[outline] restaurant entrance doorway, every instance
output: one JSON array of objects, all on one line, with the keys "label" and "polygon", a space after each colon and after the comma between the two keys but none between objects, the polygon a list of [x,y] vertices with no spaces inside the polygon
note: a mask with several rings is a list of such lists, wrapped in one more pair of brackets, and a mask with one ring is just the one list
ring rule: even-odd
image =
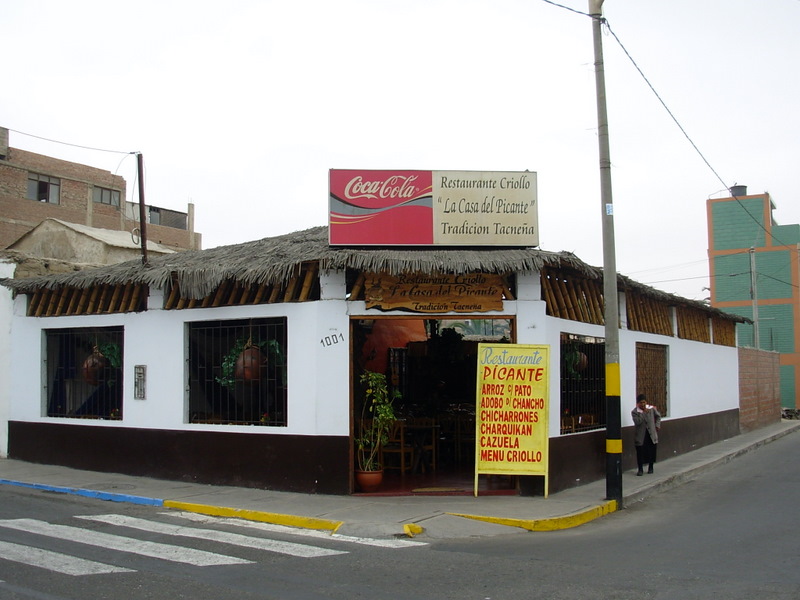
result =
[{"label": "restaurant entrance doorway", "polygon": [[[370,371],[384,374],[392,391],[397,390],[401,396],[395,403],[397,423],[382,450],[384,482],[379,493],[388,494],[460,493],[472,494],[474,485],[476,376],[478,344],[482,342],[511,343],[515,338],[513,318],[449,318],[384,317],[372,320],[353,319],[351,323],[353,346],[352,364],[353,418],[360,418],[364,392],[360,388],[361,373]],[[512,477],[482,476],[478,486],[483,492],[513,493],[516,483]]]}]

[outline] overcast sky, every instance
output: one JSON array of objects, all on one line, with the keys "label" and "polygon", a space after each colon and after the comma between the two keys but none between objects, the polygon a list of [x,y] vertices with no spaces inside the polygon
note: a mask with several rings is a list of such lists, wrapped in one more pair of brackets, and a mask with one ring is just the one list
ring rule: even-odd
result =
[{"label": "overcast sky", "polygon": [[[602,266],[601,213],[591,19],[541,0],[289,0],[170,1],[2,0],[0,7],[4,53],[0,124],[11,129],[10,146],[101,167],[126,177],[129,200],[136,200],[134,150],[144,153],[146,203],[183,212],[193,202],[205,248],[259,239],[327,223],[328,169],[390,169],[536,171],[538,176],[540,240],[542,249],[571,251],[590,264]],[[800,55],[800,0],[605,0],[604,13],[614,33],[715,171],[710,169],[661,104],[612,35],[603,36],[607,88],[618,271],[638,281],[697,300],[708,296],[706,198],[727,196],[726,187],[741,183],[752,193],[770,192],[777,207],[775,218],[781,224],[800,223],[796,176],[800,144],[798,59]],[[561,0],[560,4],[586,13],[588,0]],[[119,152],[86,150],[30,136],[66,143]]]}]

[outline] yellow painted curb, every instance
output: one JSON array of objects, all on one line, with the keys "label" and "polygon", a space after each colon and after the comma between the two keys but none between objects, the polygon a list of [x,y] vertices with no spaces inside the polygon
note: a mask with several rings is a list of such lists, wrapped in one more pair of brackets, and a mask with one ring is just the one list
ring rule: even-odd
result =
[{"label": "yellow painted curb", "polygon": [[552,531],[576,527],[618,510],[616,499],[603,504],[581,512],[565,516],[542,519],[514,519],[454,513],[446,513],[452,515],[497,524],[517,527],[532,531]]},{"label": "yellow painted curb", "polygon": [[420,534],[424,532],[424,528],[416,524],[404,524],[403,528],[405,534],[409,537],[413,537]]},{"label": "yellow painted curb", "polygon": [[334,533],[342,526],[344,522],[324,519],[260,511],[222,507],[165,500],[162,506],[213,516],[232,517],[261,522],[318,530],[325,530]]}]

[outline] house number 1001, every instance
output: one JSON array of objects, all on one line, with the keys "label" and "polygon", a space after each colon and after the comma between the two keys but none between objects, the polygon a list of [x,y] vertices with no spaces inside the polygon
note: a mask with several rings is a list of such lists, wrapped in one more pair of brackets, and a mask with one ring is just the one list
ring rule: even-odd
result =
[{"label": "house number 1001", "polygon": [[319,341],[325,347],[329,347],[333,345],[344,341],[344,335],[341,333],[335,334],[331,336],[327,336]]}]

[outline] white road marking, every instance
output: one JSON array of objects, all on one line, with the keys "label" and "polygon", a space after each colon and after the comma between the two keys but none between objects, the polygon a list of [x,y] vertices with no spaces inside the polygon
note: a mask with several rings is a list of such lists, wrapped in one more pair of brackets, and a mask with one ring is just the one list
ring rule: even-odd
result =
[{"label": "white road marking", "polygon": [[178,511],[176,512],[164,512],[163,515],[178,516],[187,520],[200,523],[222,523],[239,527],[271,532],[292,534],[293,535],[340,541],[385,548],[407,548],[429,545],[425,542],[397,538],[383,539],[376,539],[342,535],[315,530],[296,528],[262,522],[244,520],[235,518],[213,517],[196,513]]},{"label": "white road marking", "polygon": [[43,521],[28,519],[15,519],[11,520],[0,520],[0,527],[68,540],[74,542],[111,549],[134,554],[197,566],[207,566],[241,564],[251,564],[253,561],[183,547],[146,541],[99,532],[91,531],[69,526],[51,524]]},{"label": "white road marking", "polygon": [[0,556],[4,560],[25,564],[68,575],[75,576],[115,573],[136,572],[135,570],[109,565],[76,557],[66,555],[34,547],[29,547],[0,541]]},{"label": "white road marking", "polygon": [[185,527],[116,514],[80,516],[76,518],[100,522],[163,534],[208,540],[299,557],[308,558],[346,554],[347,552],[300,544],[243,535],[211,529],[202,529]]}]

